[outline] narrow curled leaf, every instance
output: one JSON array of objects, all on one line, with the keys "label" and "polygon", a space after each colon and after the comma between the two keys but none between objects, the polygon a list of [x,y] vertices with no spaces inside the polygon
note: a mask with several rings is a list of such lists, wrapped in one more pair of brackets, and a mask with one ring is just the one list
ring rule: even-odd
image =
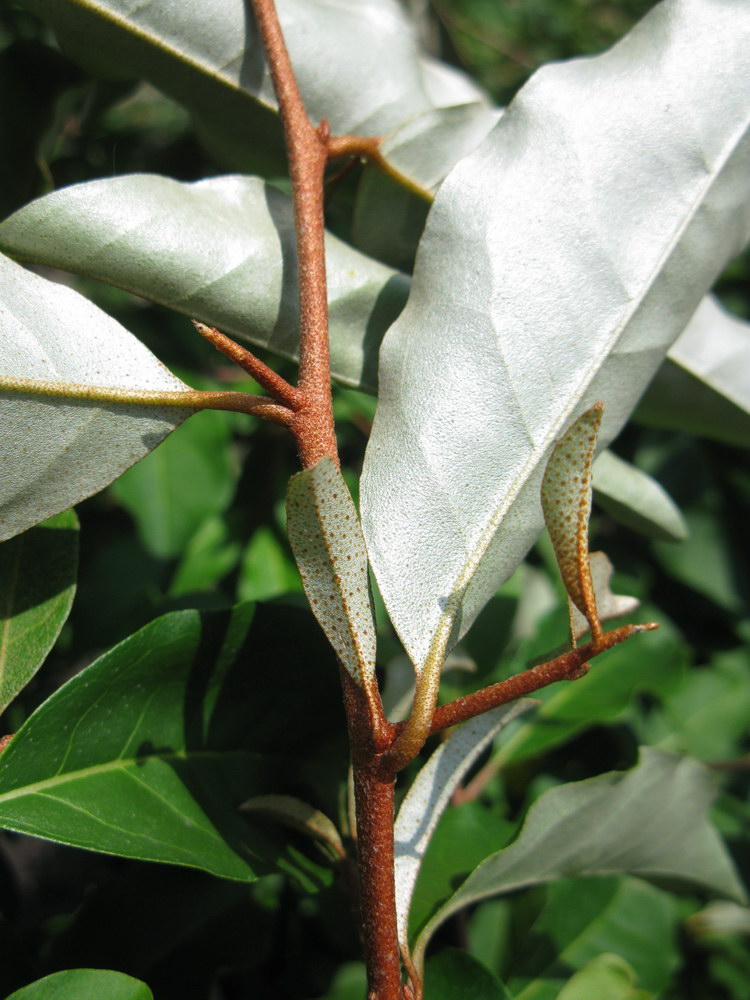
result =
[{"label": "narrow curled leaf", "polygon": [[601,633],[589,563],[588,530],[592,498],[591,467],[603,411],[603,404],[597,403],[579,417],[557,443],[548,461],[542,482],[541,494],[544,517],[552,542],[565,588],[572,602],[586,618],[591,628],[593,637]]},{"label": "narrow curled leaf", "polygon": [[594,461],[592,467],[592,483],[596,504],[625,526],[662,540],[681,541],[687,537],[688,531],[686,523],[678,507],[659,483],[645,472],[625,461],[609,450],[605,450]]},{"label": "narrow curled leaf", "polygon": [[270,794],[251,798],[242,804],[241,809],[246,812],[253,812],[265,815],[299,831],[328,846],[334,857],[339,858],[345,857],[345,853],[339,832],[331,820],[323,813],[296,797],[285,795]]},{"label": "narrow curled leaf", "polygon": [[375,687],[376,634],[369,593],[367,554],[357,512],[343,477],[330,458],[324,457],[315,466],[291,477],[287,493],[287,532],[311,607],[343,666],[358,685],[370,691]]},{"label": "narrow curled leaf", "polygon": [[[610,586],[613,569],[612,563],[604,552],[599,551],[590,554],[589,561],[590,574],[598,617],[601,622],[630,613],[638,607],[639,601],[634,597],[627,595],[618,595],[613,593]],[[578,638],[590,627],[586,619],[571,602],[570,611],[571,630],[574,638]]]},{"label": "narrow curled leaf", "polygon": [[498,732],[519,715],[533,707],[537,703],[529,699],[524,699],[487,712],[458,726],[433,754],[418,774],[401,804],[394,828],[395,857],[396,905],[399,942],[404,952],[408,955],[408,919],[415,883],[427,848],[438,821],[446,807],[454,790],[472,765]]},{"label": "narrow curled leaf", "polygon": [[460,908],[497,894],[566,877],[628,873],[650,880],[674,879],[744,902],[745,892],[720,837],[708,819],[708,809],[716,793],[715,781],[707,769],[691,758],[683,758],[642,747],[638,764],[628,772],[612,772],[590,779],[559,786],[544,793],[531,808],[516,841],[481,863],[421,932],[414,951],[415,962],[422,961],[427,944],[439,925]]},{"label": "narrow curled leaf", "polygon": [[[69,507],[101,489],[155,447],[194,410],[170,403],[190,388],[170,373],[134,336],[74,290],[43,279],[0,255],[0,468],[0,542]],[[95,401],[101,393],[110,393],[115,401]],[[143,402],[144,396],[151,396],[153,403]]]}]

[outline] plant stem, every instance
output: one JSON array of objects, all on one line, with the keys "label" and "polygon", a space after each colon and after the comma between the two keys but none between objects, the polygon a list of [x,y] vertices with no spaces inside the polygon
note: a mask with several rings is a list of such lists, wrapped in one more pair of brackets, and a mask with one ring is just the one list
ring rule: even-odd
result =
[{"label": "plant stem", "polygon": [[394,863],[394,805],[395,771],[381,767],[382,755],[378,750],[376,734],[369,730],[369,708],[365,693],[343,668],[341,675],[352,756],[356,813],[356,828],[359,875],[359,922],[368,980],[368,1000],[404,1000],[401,975],[396,913]]},{"label": "plant stem", "polygon": [[253,10],[263,42],[283,124],[292,185],[297,247],[300,319],[300,352],[299,387],[303,403],[289,425],[296,438],[303,468],[310,468],[326,455],[339,465],[333,419],[330,379],[330,359],[328,339],[328,313],[325,259],[323,181],[328,157],[328,128],[324,122],[317,130],[308,119],[281,31],[273,0],[253,0]]},{"label": "plant stem", "polygon": [[[329,158],[330,134],[325,120],[316,129],[308,119],[285,46],[273,0],[252,0],[256,21],[261,34],[283,122],[292,185],[299,281],[300,327],[299,408],[294,411],[289,427],[296,437],[302,466],[309,469],[327,454],[339,465],[332,410],[324,233],[324,171]],[[360,925],[368,979],[368,1000],[404,1000],[396,919],[393,833],[395,771],[384,771],[380,765],[383,748],[391,743],[392,726],[374,724],[366,693],[342,669],[341,673],[354,770],[360,898]]]},{"label": "plant stem", "polygon": [[434,734],[444,729],[482,714],[491,709],[518,699],[559,681],[577,679],[588,673],[588,660],[639,632],[652,630],[658,627],[655,622],[642,625],[625,625],[603,634],[600,639],[575,648],[552,660],[529,669],[481,690],[457,699],[436,709],[433,717],[430,733]]},{"label": "plant stem", "polygon": [[300,392],[248,350],[214,328],[193,319],[193,324],[198,333],[224,354],[241,367],[262,387],[267,390],[278,404],[295,411],[300,408],[302,401]]}]

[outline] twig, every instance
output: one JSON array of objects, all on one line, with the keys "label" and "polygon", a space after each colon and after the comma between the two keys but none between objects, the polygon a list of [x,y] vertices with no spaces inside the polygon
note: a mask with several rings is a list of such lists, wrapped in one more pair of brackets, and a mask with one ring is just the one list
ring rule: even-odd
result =
[{"label": "twig", "polygon": [[298,410],[302,404],[302,398],[299,390],[290,384],[249,351],[227,336],[215,329],[193,319],[193,324],[198,333],[211,343],[220,351],[245,370],[260,385],[268,391],[276,402],[294,411]]},{"label": "twig", "polygon": [[626,625],[605,633],[598,642],[592,641],[569,651],[552,660],[529,669],[481,690],[453,701],[436,709],[430,732],[434,734],[446,728],[468,720],[499,706],[517,700],[558,681],[579,679],[588,672],[588,662],[595,656],[637,633],[658,628],[658,623],[647,623],[642,625]]}]

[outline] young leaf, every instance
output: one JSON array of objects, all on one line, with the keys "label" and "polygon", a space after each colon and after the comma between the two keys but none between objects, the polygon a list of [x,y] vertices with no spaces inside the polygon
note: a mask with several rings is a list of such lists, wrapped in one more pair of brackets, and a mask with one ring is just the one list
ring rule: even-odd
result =
[{"label": "young leaf", "polygon": [[463,907],[496,894],[565,877],[624,873],[657,880],[673,879],[742,901],[746,895],[721,841],[706,815],[715,793],[713,778],[702,764],[642,747],[638,765],[629,772],[615,772],[551,789],[534,802],[517,839],[508,847],[482,862],[421,932],[412,957],[420,964],[430,938],[445,919]]},{"label": "young leaf", "polygon": [[357,512],[348,489],[340,472],[329,458],[323,458],[317,465],[292,477],[287,490],[287,528],[290,541],[311,607],[343,666],[354,680],[372,697],[377,691],[375,676],[376,636],[369,591],[367,555]]},{"label": "young leaf", "polygon": [[[599,620],[604,621],[630,613],[638,607],[639,601],[631,596],[614,594],[610,586],[611,577],[614,569],[610,560],[604,552],[590,553],[588,561],[592,588],[595,596],[595,605]],[[589,622],[571,602],[570,609],[570,626],[573,637],[577,640],[589,627]]]},{"label": "young leaf", "polygon": [[0,714],[25,686],[45,660],[69,614],[75,592],[78,557],[78,519],[73,511],[66,511],[44,523],[0,544]]},{"label": "young leaf", "polygon": [[306,747],[341,725],[335,673],[327,669],[328,649],[311,616],[300,609],[240,605],[231,612],[179,611],[156,620],[115,647],[55,692],[26,722],[3,753],[0,774],[0,826],[77,846],[135,858],[186,865],[239,881],[253,881],[261,873],[285,869],[310,889],[329,871],[260,833],[238,809],[249,796],[286,791],[284,781],[300,782],[300,756]]},{"label": "young leaf", "polygon": [[404,952],[408,954],[409,911],[417,877],[425,852],[438,821],[458,784],[479,756],[501,729],[536,704],[533,700],[524,699],[488,712],[458,726],[433,754],[414,780],[400,807],[394,829],[395,855],[396,905],[399,941]]},{"label": "young leaf", "polygon": [[386,607],[415,665],[424,664],[437,633],[444,632],[449,646],[465,633],[488,598],[514,569],[540,530],[539,484],[549,449],[573,416],[600,398],[606,401],[602,446],[617,433],[668,349],[727,260],[741,249],[749,234],[750,115],[744,83],[750,70],[750,8],[699,0],[659,5],[611,51],[595,58],[548,66],[533,76],[483,143],[451,172],[436,197],[420,247],[409,303],[384,340],[380,357],[380,399],[363,469],[361,504],[369,554]]},{"label": "young leaf", "polygon": [[605,450],[594,460],[592,468],[592,483],[596,504],[625,526],[660,540],[681,541],[687,537],[688,532],[686,523],[679,509],[660,484],[646,473],[622,459],[609,450]]},{"label": "young leaf", "polygon": [[588,529],[591,507],[591,466],[603,412],[603,404],[598,404],[584,412],[557,442],[547,463],[541,486],[542,509],[564,585],[572,604],[584,615],[591,629],[592,637],[595,641],[602,635],[589,563]]},{"label": "young leaf", "polygon": [[6,1000],[104,1000],[153,1000],[153,995],[146,984],[120,972],[97,969],[74,969],[54,973],[12,993]]},{"label": "young leaf", "polygon": [[[294,259],[295,236],[291,202],[287,195],[254,177],[226,176],[186,184],[158,175],[136,174],[72,185],[35,200],[0,224],[0,248],[20,260],[43,263],[103,280],[290,358],[298,355],[297,283],[284,279],[286,263]],[[333,372],[344,382],[374,388],[377,383],[377,352],[382,335],[402,308],[408,293],[408,279],[328,235],[326,245]],[[187,326],[185,336],[195,336]]]},{"label": "young leaf", "polygon": [[[159,444],[161,440],[195,410],[185,405],[171,405],[170,397],[191,389],[170,373],[134,336],[72,289],[47,281],[0,255],[0,464],[4,471],[0,487],[0,542],[96,493]],[[100,391],[113,394],[114,402],[89,402],[84,395]],[[143,392],[153,397],[151,402],[143,402]]]}]

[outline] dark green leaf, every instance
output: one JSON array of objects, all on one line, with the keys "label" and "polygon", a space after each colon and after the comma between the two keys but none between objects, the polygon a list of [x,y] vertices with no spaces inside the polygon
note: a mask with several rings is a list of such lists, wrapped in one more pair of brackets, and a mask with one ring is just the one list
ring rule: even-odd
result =
[{"label": "dark green leaf", "polygon": [[573,977],[558,996],[558,1000],[599,1000],[604,996],[609,1000],[654,1000],[652,995],[636,988],[634,971],[622,958],[615,954],[603,954],[591,960],[586,967]]},{"label": "dark green leaf", "polygon": [[[498,751],[495,761],[498,766],[546,751],[567,741],[587,727],[600,722],[612,721],[627,709],[638,692],[662,692],[675,687],[688,660],[688,650],[674,627],[657,609],[641,607],[636,620],[660,620],[660,628],[646,637],[637,637],[592,660],[588,674],[572,683],[559,684],[543,689],[534,695],[543,703],[534,716],[528,716]],[[534,638],[522,646],[514,660],[517,667],[543,652],[548,653],[551,645],[565,633],[565,622],[562,613],[550,616]]]},{"label": "dark green leaf", "polygon": [[0,713],[6,707],[42,665],[68,616],[74,596],[78,557],[78,521],[74,511],[66,511],[0,545]]},{"label": "dark green leaf", "polygon": [[145,984],[118,972],[96,969],[75,969],[52,974],[13,993],[7,1000],[153,1000],[153,995]]},{"label": "dark green leaf", "polygon": [[310,887],[325,874],[317,865],[282,845],[277,847],[237,810],[241,802],[253,795],[285,791],[284,782],[301,781],[303,766],[296,755],[307,749],[309,738],[331,732],[331,714],[339,716],[335,669],[308,613],[284,607],[261,609],[254,617],[252,605],[241,605],[230,613],[177,612],[164,616],[121,643],[55,693],[27,722],[4,753],[0,781],[0,822],[7,828],[79,846],[137,858],[189,865],[229,878],[249,880],[276,867],[298,874]]},{"label": "dark green leaf", "polygon": [[425,973],[425,996],[432,1000],[511,1000],[510,995],[496,976],[471,955],[458,949],[448,948],[427,962]]}]

